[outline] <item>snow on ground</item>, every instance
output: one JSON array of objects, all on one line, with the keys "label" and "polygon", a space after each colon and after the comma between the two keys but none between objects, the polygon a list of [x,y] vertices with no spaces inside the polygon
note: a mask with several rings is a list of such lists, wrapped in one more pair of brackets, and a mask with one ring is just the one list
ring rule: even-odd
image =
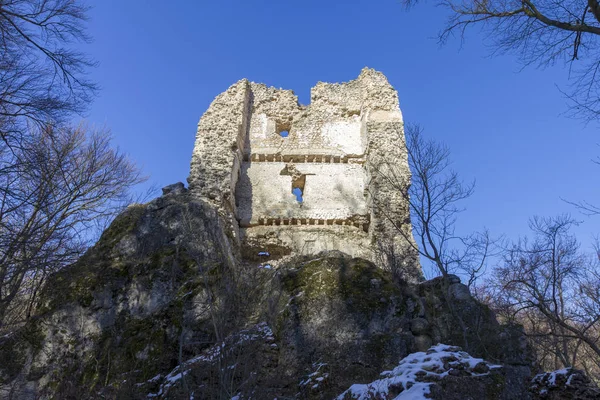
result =
[{"label": "snow on ground", "polygon": [[584,387],[590,382],[583,372],[569,367],[549,372],[542,373],[535,376],[532,380],[530,390],[541,395],[545,395],[550,391],[559,390],[563,390],[566,388],[571,388]]},{"label": "snow on ground", "polygon": [[[150,383],[162,382],[157,393],[148,393],[147,398],[156,398],[166,395],[169,389],[176,384],[189,373],[191,368],[198,363],[207,362],[209,363],[225,356],[240,345],[246,342],[260,339],[268,342],[275,342],[274,335],[271,328],[264,321],[249,329],[246,329],[239,332],[205,350],[199,355],[188,360],[177,366],[168,374],[163,378],[160,374],[143,383],[137,384],[137,386],[143,386]],[[276,344],[272,343],[271,346],[276,346]]]},{"label": "snow on ground", "polygon": [[299,387],[304,388],[317,389],[320,385],[326,381],[330,374],[324,371],[324,370],[327,365],[326,363],[313,363],[312,365],[315,372],[310,373],[307,377],[300,382]]},{"label": "snow on ground", "polygon": [[561,369],[536,375],[532,380],[532,383],[537,384],[543,385],[549,387],[556,387],[560,385],[556,381],[565,382],[566,380],[566,385],[569,385],[571,377],[567,379],[566,377],[572,369],[570,368]]},{"label": "snow on ground", "polygon": [[489,364],[482,359],[472,357],[458,347],[441,344],[432,347],[426,352],[412,353],[400,361],[399,365],[391,371],[386,371],[381,374],[382,378],[368,384],[355,384],[339,396],[335,400],[361,400],[382,399],[405,400],[427,400],[426,394],[430,394],[430,389],[434,382],[450,374],[450,371],[455,370],[467,371],[471,376],[478,376],[487,375],[491,369],[501,368],[501,366]]}]

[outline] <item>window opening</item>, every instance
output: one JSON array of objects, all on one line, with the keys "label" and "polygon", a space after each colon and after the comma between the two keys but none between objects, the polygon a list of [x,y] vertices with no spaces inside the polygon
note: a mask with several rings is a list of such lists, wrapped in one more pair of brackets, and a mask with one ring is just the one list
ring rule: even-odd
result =
[{"label": "window opening", "polygon": [[302,201],[303,203],[303,193],[301,189],[299,188],[293,188],[292,193],[296,196],[296,200],[301,203]]},{"label": "window opening", "polygon": [[306,180],[306,176],[305,174],[301,174],[301,175],[293,177],[292,178],[292,194],[296,195],[296,200],[300,203],[304,202],[303,201],[303,194],[305,186]]},{"label": "window opening", "polygon": [[294,196],[296,196],[296,200],[300,203],[304,202],[303,201],[303,195],[305,187],[306,179],[306,175],[315,175],[313,174],[303,174],[297,170],[295,164],[289,163],[281,170],[280,175],[287,175],[291,176],[292,180],[292,184],[291,191]]}]

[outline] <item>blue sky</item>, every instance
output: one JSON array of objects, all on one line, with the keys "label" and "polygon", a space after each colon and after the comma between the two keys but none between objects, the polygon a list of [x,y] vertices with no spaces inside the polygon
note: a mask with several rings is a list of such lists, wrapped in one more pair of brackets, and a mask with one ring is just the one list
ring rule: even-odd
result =
[{"label": "blue sky", "polygon": [[[586,125],[563,115],[568,108],[557,87],[566,88],[568,70],[562,65],[543,70],[521,67],[514,56],[489,57],[491,51],[480,31],[471,30],[462,46],[457,38],[440,47],[435,37],[448,14],[433,3],[423,3],[407,12],[396,0],[290,1],[109,1],[96,2],[90,13],[89,32],[95,41],[83,49],[100,64],[90,74],[102,89],[86,117],[93,124],[110,127],[117,145],[141,166],[152,182],[161,187],[187,178],[197,122],[214,97],[242,78],[294,90],[304,105],[309,101],[309,90],[318,81],[338,82],[354,79],[365,65],[382,71],[398,91],[405,121],[422,124],[428,136],[444,142],[451,148],[455,170],[466,180],[476,180],[476,193],[464,205],[468,208],[459,221],[459,230],[466,232],[488,227],[492,234],[513,237],[526,232],[528,218],[534,215],[548,216],[576,211],[560,199],[587,200],[600,204],[600,167],[590,161],[600,155],[598,123]],[[598,220],[581,217],[585,222],[576,230],[585,244],[597,230]]]}]

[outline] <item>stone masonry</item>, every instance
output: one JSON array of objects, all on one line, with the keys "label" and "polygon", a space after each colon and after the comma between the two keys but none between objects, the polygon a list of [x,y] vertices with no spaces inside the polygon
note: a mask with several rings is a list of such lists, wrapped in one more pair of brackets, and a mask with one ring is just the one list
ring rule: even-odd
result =
[{"label": "stone masonry", "polygon": [[200,120],[188,179],[191,193],[215,206],[230,224],[231,236],[246,261],[265,260],[266,253],[270,263],[287,256],[315,254],[325,250],[339,250],[352,256],[365,258],[378,263],[399,266],[405,279],[412,281],[421,279],[421,273],[412,239],[406,194],[410,181],[402,119],[397,93],[382,73],[365,67],[356,80],[339,84],[319,82],[311,91],[311,103],[307,106],[300,105],[293,91],[273,88],[243,79],[218,96]]}]

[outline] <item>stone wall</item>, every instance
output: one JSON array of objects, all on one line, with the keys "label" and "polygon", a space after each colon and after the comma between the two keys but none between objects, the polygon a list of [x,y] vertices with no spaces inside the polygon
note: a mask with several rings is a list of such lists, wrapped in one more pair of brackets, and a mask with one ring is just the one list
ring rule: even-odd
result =
[{"label": "stone wall", "polygon": [[[283,255],[308,254],[323,250],[338,250],[373,260],[403,264],[408,280],[420,279],[421,274],[412,240],[408,206],[405,195],[411,182],[397,93],[380,72],[365,67],[356,80],[334,84],[319,82],[311,91],[311,103],[307,106],[301,106],[293,92],[242,80],[217,97],[200,120],[189,180],[191,193],[212,203],[230,223],[233,236],[246,255],[277,248]],[[383,172],[393,171],[395,182],[391,183]]]},{"label": "stone wall", "polygon": [[[289,221],[291,225],[301,224],[301,220],[294,223],[290,219],[315,219],[331,225],[338,220],[348,220],[357,215],[366,216],[369,212],[364,194],[366,187],[367,177],[365,169],[361,165],[351,164],[304,163],[294,165],[302,179],[301,183],[290,173],[285,162],[243,162],[241,176],[236,191],[236,200],[240,226],[247,227],[259,224],[264,225],[267,219],[276,218]],[[302,202],[292,192],[294,183],[301,187]]]}]

